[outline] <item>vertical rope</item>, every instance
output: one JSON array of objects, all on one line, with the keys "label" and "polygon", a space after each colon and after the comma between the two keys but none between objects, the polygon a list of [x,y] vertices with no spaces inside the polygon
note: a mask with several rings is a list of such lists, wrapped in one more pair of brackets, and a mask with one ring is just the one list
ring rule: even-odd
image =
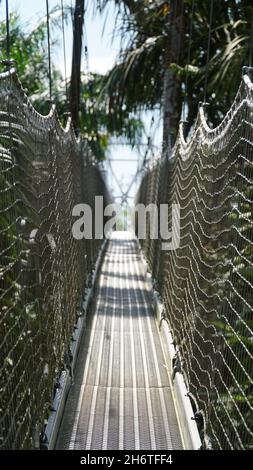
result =
[{"label": "vertical rope", "polygon": [[48,51],[48,69],[49,87],[49,97],[51,101],[52,99],[52,83],[51,64],[51,56],[50,37],[50,21],[49,8],[49,4],[48,0],[46,0],[47,21],[47,33]]},{"label": "vertical rope", "polygon": [[66,47],[65,30],[64,11],[64,9],[63,0],[61,0],[61,4],[62,20],[62,32],[63,46],[64,64],[64,76],[65,84],[66,102],[68,99],[67,80],[66,59]]},{"label": "vertical rope", "polygon": [[213,0],[211,0],[210,8],[209,25],[208,39],[207,54],[206,67],[205,74],[204,93],[204,103],[206,102],[207,86],[209,64],[210,54],[211,35],[212,24],[213,14]]},{"label": "vertical rope", "polygon": [[10,29],[9,12],[9,5],[8,0],[6,0],[6,4],[5,2],[6,8],[6,52],[7,58],[9,61],[10,57]]},{"label": "vertical rope", "polygon": [[195,4],[195,0],[192,0],[191,18],[190,23],[190,29],[189,40],[187,56],[187,64],[186,73],[185,92],[185,96],[183,112],[183,116],[184,122],[186,119],[186,106],[188,101],[189,93],[188,86],[189,88],[189,71],[188,69],[190,64],[191,54],[192,39],[193,29],[193,20]]},{"label": "vertical rope", "polygon": [[250,38],[249,51],[249,66],[252,67],[252,63],[253,49],[253,0],[252,2],[252,7],[251,24]]}]

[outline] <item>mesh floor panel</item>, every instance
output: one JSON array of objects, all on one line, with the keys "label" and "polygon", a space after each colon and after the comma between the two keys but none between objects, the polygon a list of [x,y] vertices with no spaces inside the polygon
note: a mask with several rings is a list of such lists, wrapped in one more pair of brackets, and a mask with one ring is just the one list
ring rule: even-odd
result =
[{"label": "mesh floor panel", "polygon": [[144,275],[142,263],[136,242],[127,232],[115,233],[108,243],[100,273],[96,283],[94,299],[88,316],[87,327],[82,338],[75,373],[74,382],[69,393],[59,434],[56,449],[126,449],[130,450],[149,449],[181,449],[182,445],[163,352],[151,302],[151,292]]}]

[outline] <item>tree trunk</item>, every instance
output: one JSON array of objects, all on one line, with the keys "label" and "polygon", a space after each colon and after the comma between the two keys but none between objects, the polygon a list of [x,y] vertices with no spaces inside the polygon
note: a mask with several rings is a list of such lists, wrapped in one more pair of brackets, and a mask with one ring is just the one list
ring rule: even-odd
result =
[{"label": "tree trunk", "polygon": [[83,31],[84,13],[84,0],[76,0],[75,7],[73,25],[73,41],[72,64],[71,76],[70,91],[70,111],[72,116],[73,126],[77,134],[80,126],[79,121],[80,97],[81,71],[81,66],[82,44]]},{"label": "tree trunk", "polygon": [[171,3],[170,11],[168,15],[167,30],[167,35],[165,47],[164,66],[165,67],[164,74],[163,108],[164,117],[163,126],[163,153],[166,152],[169,143],[170,135],[174,139],[176,135],[181,115],[182,103],[181,78],[169,67],[172,63],[180,65],[183,46],[183,24],[184,2],[183,0],[173,0]]}]

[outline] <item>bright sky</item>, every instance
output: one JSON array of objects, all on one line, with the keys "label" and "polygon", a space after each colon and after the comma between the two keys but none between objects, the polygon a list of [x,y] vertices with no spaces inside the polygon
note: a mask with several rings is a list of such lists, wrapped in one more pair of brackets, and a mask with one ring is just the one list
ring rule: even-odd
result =
[{"label": "bright sky", "polygon": [[[86,13],[85,18],[89,59],[89,69],[93,72],[106,73],[112,66],[119,50],[119,38],[115,38],[112,44],[112,35],[116,16],[113,1],[108,10],[106,24],[103,18],[98,15],[94,16],[92,5],[93,1],[89,0],[89,7]],[[137,160],[143,158],[128,146],[115,145],[111,145],[108,154],[112,160],[117,160],[112,165],[113,171],[116,175],[122,189],[126,191],[137,169]],[[46,9],[46,0],[9,0],[9,10],[18,12],[21,18],[24,28],[31,28],[45,15]],[[66,26],[66,39],[67,73],[70,73],[72,50],[72,26],[70,20]],[[59,68],[64,72],[64,66],[62,40],[62,36],[60,32],[58,34],[59,47],[52,51],[53,55],[53,59]],[[121,191],[110,170],[109,165],[106,165],[108,170],[107,175],[109,185],[115,197],[121,196]],[[51,9],[57,5],[60,5],[60,0],[49,0],[49,8]],[[74,6],[76,0],[63,0],[64,6],[70,5]],[[132,188],[129,194],[134,197],[139,183],[136,184]],[[5,12],[4,3],[2,0],[0,18],[4,18]],[[145,120],[147,127],[150,120],[150,116],[146,115]],[[145,150],[144,146],[140,154],[144,154]],[[148,140],[145,137],[144,142]],[[123,161],[126,159],[131,161]]]}]

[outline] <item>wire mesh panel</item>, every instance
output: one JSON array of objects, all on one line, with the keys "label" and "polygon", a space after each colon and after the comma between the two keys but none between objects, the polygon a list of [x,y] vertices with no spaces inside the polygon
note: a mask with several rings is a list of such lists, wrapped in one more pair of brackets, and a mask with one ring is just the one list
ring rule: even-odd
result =
[{"label": "wire mesh panel", "polygon": [[39,115],[31,105],[20,84],[14,70],[0,75],[0,288],[0,449],[12,449],[38,447],[40,434],[44,428],[44,420],[48,417],[60,372],[70,365],[69,346],[73,329],[80,313],[85,284],[94,265],[101,240],[75,240],[72,234],[72,211],[75,204],[88,202],[93,209],[96,195],[108,196],[104,182],[85,142],[77,141],[69,120],[66,130],[61,129],[55,109],[46,117]]},{"label": "wire mesh panel", "polygon": [[[196,417],[203,426],[203,446],[220,449],[253,449],[253,235],[252,212],[253,184],[253,86],[249,78],[245,75],[231,109],[218,127],[212,130],[207,125],[202,107],[199,112],[195,128],[189,141],[185,142],[182,125],[175,145],[167,161],[159,160],[144,176],[137,198],[138,202],[168,202],[169,228],[172,224],[172,203],[180,204],[180,247],[174,250],[162,250],[161,240],[157,241],[156,250],[150,251],[145,243],[141,243],[151,266],[156,265],[155,277],[165,305],[165,314],[173,333],[182,371],[190,394],[197,411]],[[157,178],[166,171],[166,177],[160,178],[158,197],[155,192],[146,196],[149,180]],[[155,167],[160,165],[160,173]]]}]

